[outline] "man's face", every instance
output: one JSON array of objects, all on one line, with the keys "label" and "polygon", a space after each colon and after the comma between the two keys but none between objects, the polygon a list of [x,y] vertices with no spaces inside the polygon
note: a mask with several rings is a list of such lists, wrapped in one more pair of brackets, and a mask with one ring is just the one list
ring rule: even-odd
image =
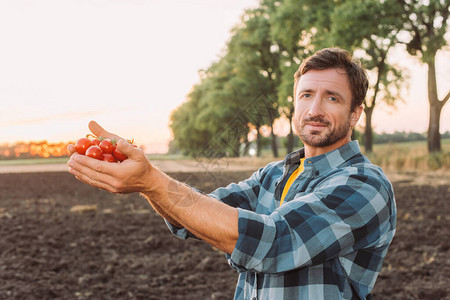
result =
[{"label": "man's face", "polygon": [[320,148],[327,151],[337,148],[350,141],[351,128],[355,126],[362,111],[362,107],[358,107],[354,112],[351,112],[351,107],[352,95],[348,78],[344,70],[340,69],[327,69],[325,70],[310,70],[301,76],[297,85],[294,97],[295,97],[294,127],[305,145],[314,148]]}]

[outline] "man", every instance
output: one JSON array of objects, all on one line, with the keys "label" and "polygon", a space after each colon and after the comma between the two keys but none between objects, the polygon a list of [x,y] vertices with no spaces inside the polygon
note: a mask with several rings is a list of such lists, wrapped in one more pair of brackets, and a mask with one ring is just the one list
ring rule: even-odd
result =
[{"label": "man", "polygon": [[[181,238],[197,237],[226,253],[229,264],[240,272],[234,299],[368,299],[395,231],[396,209],[392,187],[382,170],[369,162],[361,153],[357,141],[351,141],[351,133],[363,110],[362,105],[368,86],[367,74],[345,51],[337,48],[328,48],[317,52],[304,61],[295,75],[294,97],[295,101],[294,126],[306,147],[286,156],[284,161],[274,162],[256,172],[247,180],[218,189],[209,195],[204,195],[172,179],[151,165],[142,152],[123,141],[119,142],[118,149],[130,157],[122,164],[110,164],[74,153],[68,163],[70,172],[82,181],[115,193],[141,192],[160,215],[165,218],[171,231]],[[107,132],[96,123],[91,121],[90,128],[95,135],[107,137],[118,137]],[[68,148],[73,153],[73,145]]]}]

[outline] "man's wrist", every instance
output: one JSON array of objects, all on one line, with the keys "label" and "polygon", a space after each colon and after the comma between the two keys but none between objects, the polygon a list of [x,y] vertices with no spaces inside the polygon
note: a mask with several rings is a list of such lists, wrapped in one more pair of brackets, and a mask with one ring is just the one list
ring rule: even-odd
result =
[{"label": "man's wrist", "polygon": [[144,181],[144,186],[140,193],[144,194],[147,198],[154,198],[159,199],[165,191],[169,181],[170,177],[156,167],[150,164],[150,168],[146,176],[147,177]]}]

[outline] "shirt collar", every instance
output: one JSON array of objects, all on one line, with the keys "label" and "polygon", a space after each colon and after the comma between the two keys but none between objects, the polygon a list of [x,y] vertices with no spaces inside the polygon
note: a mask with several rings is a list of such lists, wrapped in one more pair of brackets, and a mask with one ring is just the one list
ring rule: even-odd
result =
[{"label": "shirt collar", "polygon": [[[328,171],[332,169],[336,168],[344,163],[354,156],[361,153],[358,141],[354,140],[332,151],[320,155],[305,159],[304,164],[305,169],[309,167],[313,167],[320,173]],[[284,164],[284,168],[288,169],[295,164],[299,164],[301,158],[305,156],[304,148],[302,148],[289,154],[285,157]]]}]

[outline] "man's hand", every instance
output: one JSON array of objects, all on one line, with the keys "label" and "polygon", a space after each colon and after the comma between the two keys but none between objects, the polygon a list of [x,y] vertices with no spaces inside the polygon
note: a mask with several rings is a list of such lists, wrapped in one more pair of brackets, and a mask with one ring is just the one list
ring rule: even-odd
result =
[{"label": "man's hand", "polygon": [[69,145],[68,150],[72,155],[68,162],[69,172],[75,176],[78,180],[99,188],[115,193],[147,192],[151,190],[149,175],[153,167],[141,149],[136,148],[118,136],[103,129],[100,125],[93,121],[89,122],[89,128],[94,135],[118,140],[117,149],[129,158],[121,163],[111,163],[90,158],[76,153],[74,145]]},{"label": "man's hand", "polygon": [[141,149],[136,148],[116,135],[108,132],[95,122],[90,122],[89,127],[94,135],[109,138],[120,139],[116,148],[129,158],[120,163],[111,163],[98,160],[76,153],[74,145],[69,145],[68,150],[72,155],[68,163],[70,173],[81,181],[96,187],[115,193],[122,193],[141,192],[160,215],[176,227],[184,227],[196,236],[223,251],[231,255],[238,237],[238,211],[234,208],[203,194],[194,191],[189,187],[173,179],[158,169],[153,167]]}]

